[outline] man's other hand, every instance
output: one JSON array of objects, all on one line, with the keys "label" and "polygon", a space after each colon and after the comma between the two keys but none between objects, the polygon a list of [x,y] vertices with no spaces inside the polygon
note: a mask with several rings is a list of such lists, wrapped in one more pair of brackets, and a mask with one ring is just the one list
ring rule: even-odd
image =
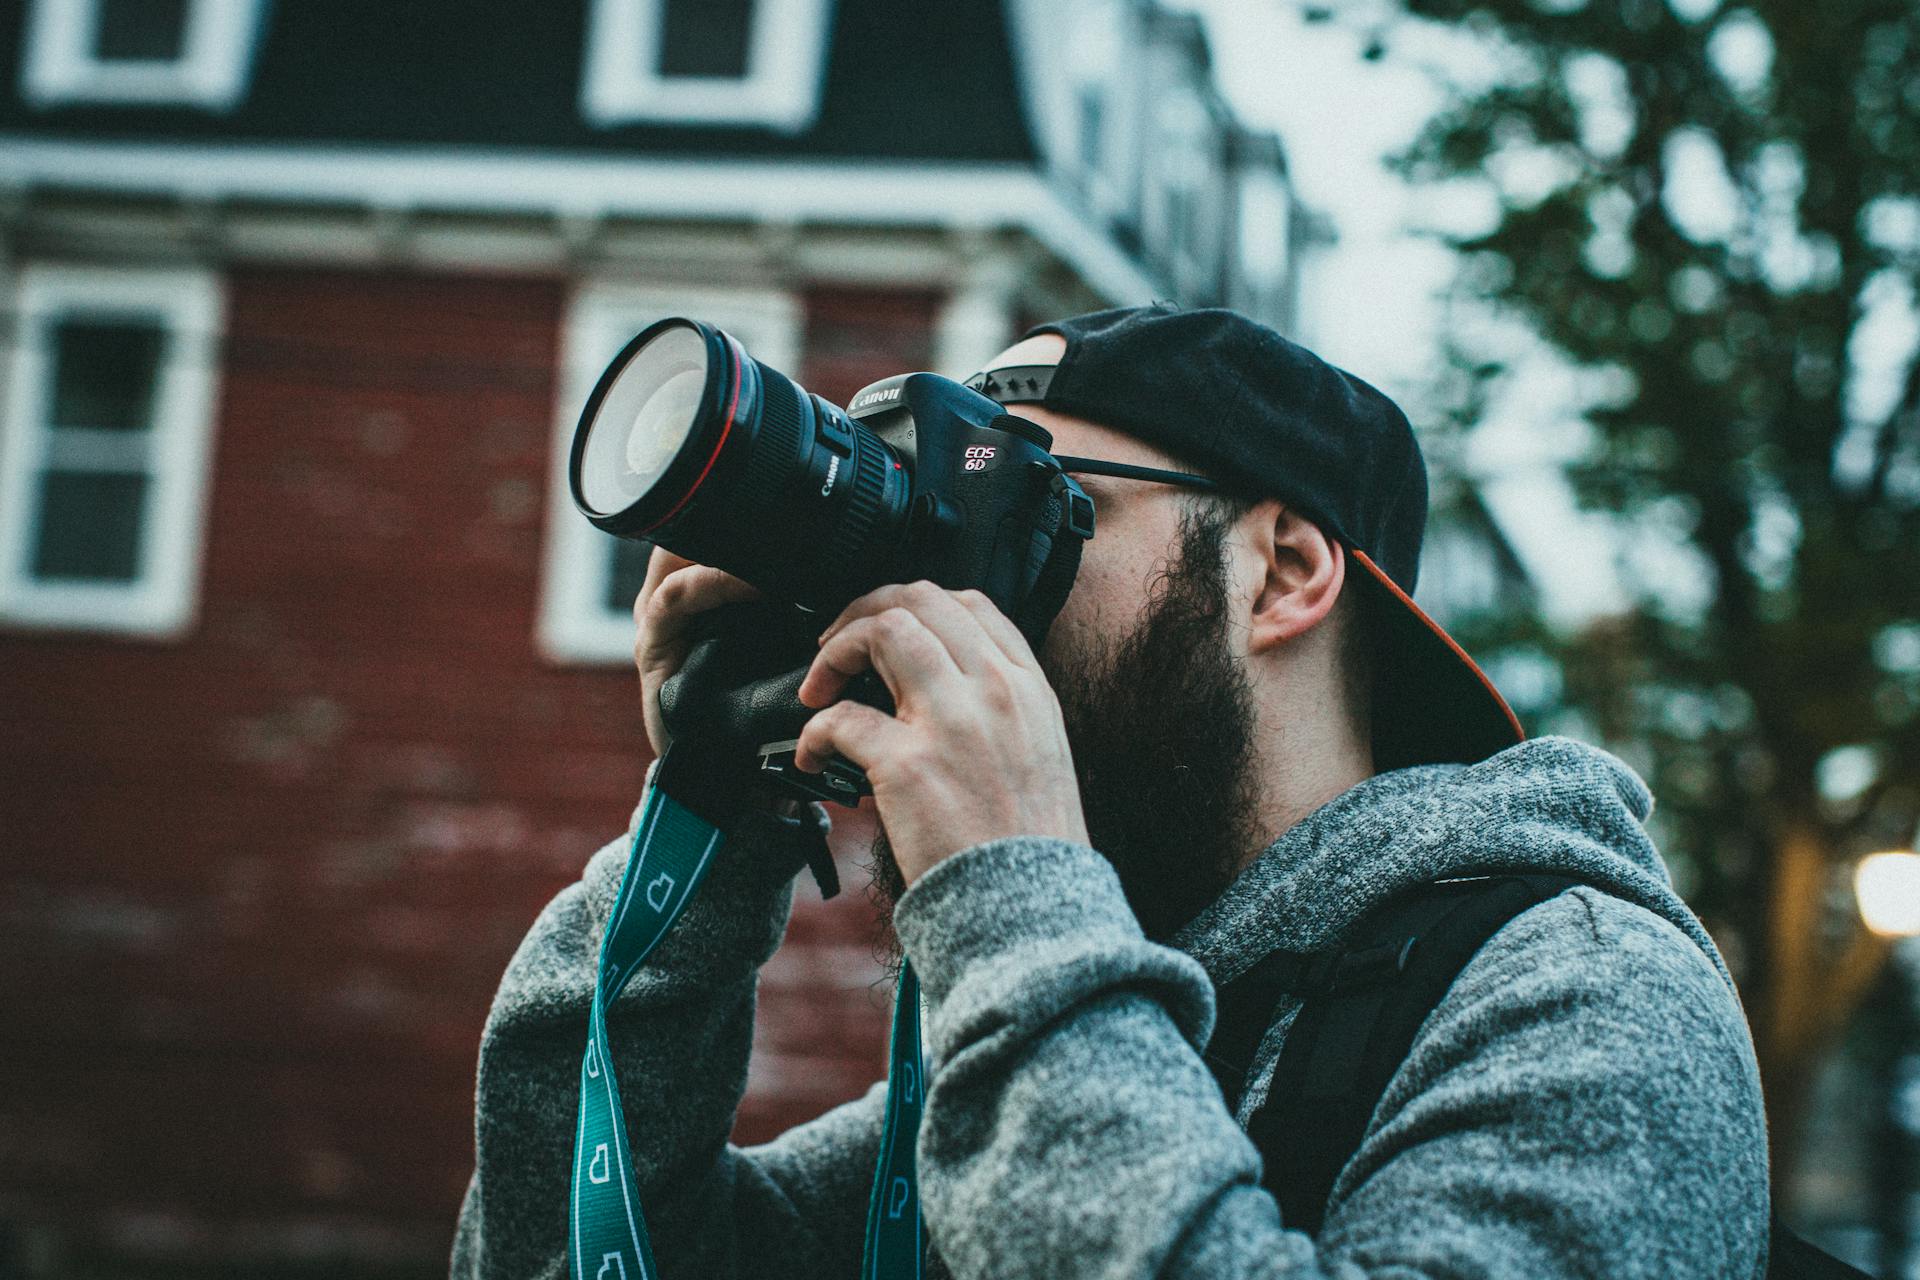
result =
[{"label": "man's other hand", "polygon": [[671,740],[660,711],[659,694],[664,682],[682,667],[691,644],[690,627],[694,616],[724,604],[761,599],[761,591],[740,578],[715,568],[696,564],[657,545],[652,548],[646,579],[636,598],[633,613],[638,628],[634,652],[641,685],[645,730],[655,756],[664,756]]},{"label": "man's other hand", "polygon": [[[1022,633],[977,589],[955,592],[924,580],[883,586],[854,601],[823,633],[819,653],[798,690],[804,705],[824,707],[804,727],[796,751],[796,766],[814,773],[835,751],[864,770],[872,786],[876,808],[905,880],[910,884],[938,861],[975,844],[1021,834],[1089,842],[1065,727],[1056,697]],[[886,682],[897,707],[892,716],[858,702],[832,702],[850,678],[871,667]]]}]

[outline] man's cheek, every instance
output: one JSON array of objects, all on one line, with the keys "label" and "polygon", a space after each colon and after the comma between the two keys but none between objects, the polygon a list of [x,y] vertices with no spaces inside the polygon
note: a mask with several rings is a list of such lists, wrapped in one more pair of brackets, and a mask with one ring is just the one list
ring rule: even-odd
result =
[{"label": "man's cheek", "polygon": [[1098,571],[1084,561],[1072,587],[1036,656],[1049,679],[1057,684],[1059,672],[1072,669],[1074,660],[1085,653],[1088,636],[1097,633],[1101,603],[1106,587]]},{"label": "man's cheek", "polygon": [[1055,694],[1063,700],[1084,685],[1090,673],[1097,668],[1102,648],[1096,623],[1063,616],[1055,624],[1041,650],[1036,656],[1043,673]]},{"label": "man's cheek", "polygon": [[1071,651],[1074,642],[1069,635],[1076,625],[1072,618],[1073,602],[1071,597],[1053,621],[1040,648],[1034,655],[1051,685],[1058,686],[1060,672],[1065,669],[1065,655]]}]

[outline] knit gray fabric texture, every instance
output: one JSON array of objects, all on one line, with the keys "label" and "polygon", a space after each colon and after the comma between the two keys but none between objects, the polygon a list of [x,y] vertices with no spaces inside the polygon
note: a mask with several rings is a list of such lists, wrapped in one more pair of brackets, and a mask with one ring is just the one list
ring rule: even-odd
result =
[{"label": "knit gray fabric texture", "polygon": [[[1614,756],[1563,737],[1526,741],[1476,765],[1430,765],[1376,775],[1330,801],[1284,834],[1168,946],[1144,939],[1109,864],[1091,847],[1021,836],[970,847],[926,872],[898,901],[895,925],[923,984],[932,1075],[918,1151],[933,1273],[967,1277],[1515,1277],[1758,1277],[1764,1273],[1768,1212],[1766,1132],[1752,1043],[1730,977],[1703,928],[1677,897],[1642,824],[1652,805],[1645,784]],[[763,816],[724,849],[697,901],[614,1006],[609,1021],[639,1184],[661,1274],[669,1278],[856,1277],[885,1086],[756,1148],[727,1143],[747,1073],[756,971],[780,941],[804,844],[801,823]],[[1240,1126],[1262,1100],[1295,1006],[1284,1005],[1262,1043],[1237,1120],[1198,1055],[1214,1025],[1213,989],[1276,947],[1307,951],[1337,942],[1363,912],[1397,890],[1439,877],[1507,869],[1573,874],[1610,890],[1573,889],[1518,915],[1480,950],[1424,1025],[1337,1184],[1318,1238],[1290,1229],[1260,1182],[1260,1156]],[[564,1276],[577,1080],[600,937],[627,857],[632,827],[544,910],[509,965],[481,1040],[476,1109],[477,1167],[458,1223],[454,1277]]]}]

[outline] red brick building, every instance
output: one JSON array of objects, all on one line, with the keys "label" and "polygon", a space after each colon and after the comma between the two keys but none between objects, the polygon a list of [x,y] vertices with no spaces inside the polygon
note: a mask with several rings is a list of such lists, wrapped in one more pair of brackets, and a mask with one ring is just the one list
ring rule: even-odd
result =
[{"label": "red brick building", "polygon": [[[472,1074],[478,1033],[499,971],[537,910],[627,818],[647,762],[630,659],[630,603],[646,550],[594,532],[566,502],[557,460],[587,386],[617,344],[662,313],[711,319],[830,399],[905,368],[964,375],[1030,318],[1157,296],[1236,305],[1285,325],[1304,231],[1275,140],[1239,129],[1211,86],[1199,27],[1138,0],[951,0],[905,22],[881,0],[581,0],[555,4],[222,0],[33,0],[0,8],[0,60],[19,69],[0,114],[0,774],[0,1275],[436,1273],[471,1165]],[[858,891],[823,906],[803,880],[789,942],[766,971],[744,1139],[763,1137],[855,1094],[881,1072],[887,1004]],[[853,887],[868,829],[845,819],[835,841]]]}]

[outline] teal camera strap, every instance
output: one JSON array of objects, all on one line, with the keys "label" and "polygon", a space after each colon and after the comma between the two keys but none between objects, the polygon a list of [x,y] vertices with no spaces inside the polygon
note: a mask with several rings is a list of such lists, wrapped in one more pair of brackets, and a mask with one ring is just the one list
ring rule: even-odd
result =
[{"label": "teal camera strap", "polygon": [[[642,809],[628,865],[603,938],[583,1060],[569,1211],[571,1280],[653,1280],[657,1275],[636,1183],[607,1030],[607,1010],[688,905],[724,844],[723,831],[668,795],[659,780],[669,776],[664,763]],[[869,1207],[860,1280],[920,1280],[924,1250],[915,1167],[915,1144],[924,1102],[925,1082],[917,981],[910,966],[903,966],[895,1001],[884,1130]]]}]

